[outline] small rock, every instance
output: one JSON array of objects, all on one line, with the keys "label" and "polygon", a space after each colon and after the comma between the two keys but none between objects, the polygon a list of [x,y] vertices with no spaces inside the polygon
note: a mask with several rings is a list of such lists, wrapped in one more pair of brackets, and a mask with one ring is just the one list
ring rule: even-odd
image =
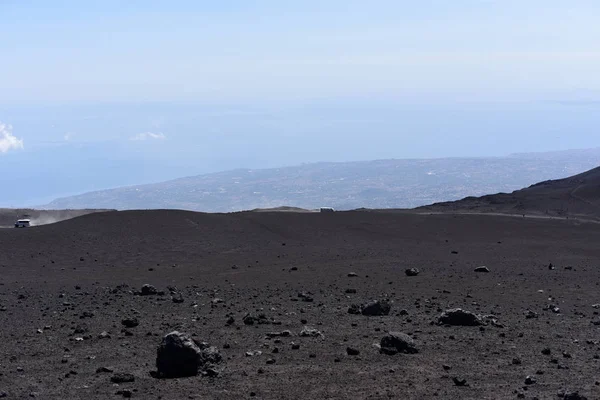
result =
[{"label": "small rock", "polygon": [[397,353],[401,353],[412,354],[418,353],[414,340],[409,336],[403,333],[397,332],[390,332],[380,340],[380,352],[385,354],[392,355]]},{"label": "small rock", "polygon": [[527,385],[531,385],[536,383],[537,381],[535,377],[531,376],[527,376],[525,380],[525,384]]},{"label": "small rock", "polygon": [[132,328],[135,327],[139,325],[139,323],[138,319],[134,317],[135,318],[127,318],[122,320],[122,325],[123,325],[128,328]]},{"label": "small rock", "polygon": [[145,296],[154,295],[158,294],[158,290],[152,285],[148,284],[144,284],[141,289],[140,294],[140,295]]},{"label": "small rock", "polygon": [[411,277],[416,276],[420,273],[419,269],[415,268],[410,268],[405,270],[405,275]]},{"label": "small rock", "polygon": [[458,326],[478,326],[483,324],[480,318],[471,312],[457,308],[455,309],[449,309],[442,313],[438,319],[438,323],[442,324]]},{"label": "small rock", "polygon": [[299,336],[304,337],[324,337],[324,336],[321,332],[316,329],[305,326],[301,331],[299,335]]},{"label": "small rock", "polygon": [[481,266],[474,269],[474,272],[489,273],[490,271],[488,267],[484,266]]},{"label": "small rock", "polygon": [[587,400],[587,397],[580,395],[578,391],[572,392],[563,389],[563,390],[559,391],[558,396],[558,397],[563,399],[566,400]]},{"label": "small rock", "polygon": [[391,309],[391,306],[389,302],[385,300],[377,300],[363,305],[361,310],[361,314],[367,316],[383,316],[388,315]]},{"label": "small rock", "polygon": [[110,378],[111,382],[119,384],[124,383],[134,382],[135,381],[135,377],[131,374],[125,373],[119,373],[114,375]]},{"label": "small rock", "polygon": [[538,318],[538,314],[530,310],[529,309],[526,313],[525,311],[525,318],[528,319]]},{"label": "small rock", "polygon": [[549,348],[545,348],[541,351],[542,353],[542,354],[546,355],[550,355],[551,353],[551,349]]},{"label": "small rock", "polygon": [[349,277],[356,277],[358,276],[355,272],[351,272],[346,275]]},{"label": "small rock", "polygon": [[346,351],[348,355],[355,356],[359,355],[360,353],[361,352],[357,349],[351,347],[347,347]]},{"label": "small rock", "polygon": [[469,386],[467,383],[466,379],[459,378],[457,377],[453,377],[453,382],[455,386],[464,387]]}]

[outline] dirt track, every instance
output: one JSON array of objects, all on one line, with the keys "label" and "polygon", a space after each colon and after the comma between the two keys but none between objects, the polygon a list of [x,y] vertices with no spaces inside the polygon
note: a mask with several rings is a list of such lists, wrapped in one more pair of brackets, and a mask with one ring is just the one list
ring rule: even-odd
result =
[{"label": "dirt track", "polygon": [[[557,398],[558,390],[578,390],[589,399],[600,398],[600,387],[596,385],[600,352],[600,319],[592,305],[600,302],[599,283],[600,230],[597,224],[568,221],[469,215],[414,215],[398,213],[349,212],[328,214],[273,213],[203,214],[175,211],[139,211],[88,215],[56,224],[26,229],[0,230],[0,304],[1,342],[0,388],[9,398],[96,399],[119,398],[118,391],[131,388],[135,399],[221,398],[308,399],[332,398],[470,399],[539,398]],[[164,380],[151,377],[160,337],[176,328],[219,347],[224,358],[219,376]],[[443,310],[456,306],[484,315],[493,314],[503,327],[449,327],[432,324]],[[389,330],[405,332],[415,338],[419,354],[382,355],[374,346]],[[393,302],[390,316],[373,317],[347,314],[349,305],[386,297]],[[241,318],[247,313],[263,313],[282,325],[245,325]],[[137,296],[132,293],[147,282],[168,293],[163,296]],[[116,372],[132,373],[136,381],[117,385],[109,380]],[[266,333],[289,329],[294,335],[279,342],[265,338]],[[322,331],[324,339],[298,337],[304,325]],[[140,326],[123,330],[122,318],[138,317]],[[177,287],[185,302],[172,303],[168,287]],[[407,277],[403,271],[414,266],[422,271],[417,277]],[[309,303],[298,297],[298,292],[309,292],[314,301]],[[453,377],[466,378],[468,387],[457,387]],[[345,354],[349,346],[360,350],[358,357]],[[262,356],[245,357],[246,351],[262,350]],[[485,265],[491,273],[475,273],[474,268]],[[110,367],[114,373],[96,373],[98,367]],[[528,309],[538,314],[538,318],[524,318]],[[558,314],[546,309],[550,304],[560,308]],[[528,374],[538,381],[525,386]],[[230,315],[236,321],[229,326],[225,323]],[[105,330],[111,338],[97,338]],[[291,342],[301,345],[293,351]]]}]

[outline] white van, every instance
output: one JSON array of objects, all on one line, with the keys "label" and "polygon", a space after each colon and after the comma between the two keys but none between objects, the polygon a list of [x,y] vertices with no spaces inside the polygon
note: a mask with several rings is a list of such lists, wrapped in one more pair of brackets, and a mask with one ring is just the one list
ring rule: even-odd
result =
[{"label": "white van", "polygon": [[14,224],[15,228],[24,228],[32,226],[30,224],[31,221],[28,219],[20,219]]}]

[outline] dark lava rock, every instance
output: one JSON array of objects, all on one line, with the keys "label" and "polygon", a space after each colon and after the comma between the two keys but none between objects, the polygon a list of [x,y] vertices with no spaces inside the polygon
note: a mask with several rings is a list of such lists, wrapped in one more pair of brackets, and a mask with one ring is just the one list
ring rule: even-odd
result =
[{"label": "dark lava rock", "polygon": [[453,382],[455,385],[456,386],[462,387],[469,386],[467,383],[466,379],[456,378],[458,377],[453,377]]},{"label": "dark lava rock", "polygon": [[111,382],[119,384],[124,383],[133,382],[135,381],[135,377],[131,374],[125,373],[119,373],[114,375],[110,378]]},{"label": "dark lava rock", "polygon": [[132,328],[138,326],[139,324],[139,322],[137,318],[127,318],[122,320],[122,325],[123,325],[128,328]]},{"label": "dark lava rock", "polygon": [[361,311],[362,315],[369,316],[381,316],[388,315],[391,309],[391,306],[388,301],[384,300],[377,300],[363,305]]},{"label": "dark lava rock", "polygon": [[140,294],[141,295],[143,296],[154,295],[158,294],[158,290],[152,285],[148,284],[144,284],[141,289]]},{"label": "dark lava rock", "polygon": [[270,338],[279,337],[288,337],[292,336],[292,332],[288,330],[283,330],[285,331],[277,332],[270,332],[265,335]]},{"label": "dark lava rock", "polygon": [[175,331],[166,335],[163,339],[157,350],[156,364],[158,372],[158,376],[164,378],[173,378],[194,376],[220,362],[222,358],[217,348],[204,343],[197,343],[185,334]]},{"label": "dark lava rock", "polygon": [[415,345],[414,341],[411,337],[406,334],[398,332],[390,332],[380,340],[380,352],[384,354],[393,355],[397,353],[401,353],[412,354],[418,353],[418,350]]},{"label": "dark lava rock", "polygon": [[567,391],[563,389],[563,390],[559,391],[558,396],[558,397],[563,399],[566,400],[587,400],[587,397],[580,395],[578,391],[573,392]]},{"label": "dark lava rock", "polygon": [[259,314],[258,316],[254,316],[250,314],[246,314],[243,318],[243,322],[245,325],[264,324],[270,324],[274,323],[273,321],[267,318],[265,314]]},{"label": "dark lava rock", "polygon": [[536,378],[531,376],[527,376],[525,380],[525,384],[527,385],[531,385],[536,383],[537,382]]},{"label": "dark lava rock", "polygon": [[538,318],[538,314],[530,310],[529,309],[526,313],[525,311],[525,318],[527,319],[531,319]]},{"label": "dark lava rock", "polygon": [[468,311],[463,310],[459,308],[454,309],[449,309],[442,313],[438,319],[438,323],[442,324],[458,326],[478,326],[483,324],[480,318],[476,315]]},{"label": "dark lava rock", "polygon": [[321,332],[316,329],[308,327],[304,327],[299,334],[299,336],[304,337],[322,337],[324,336]]},{"label": "dark lava rock", "polygon": [[348,309],[348,313],[351,314],[357,315],[361,314],[361,306],[357,304],[352,304]]},{"label": "dark lava rock", "polygon": [[412,276],[416,276],[420,273],[419,269],[415,268],[408,268],[410,269],[406,269],[405,272],[406,275],[412,277]]},{"label": "dark lava rock", "polygon": [[298,294],[298,296],[302,301],[307,302],[313,302],[314,300],[312,296],[308,293],[304,292],[302,292]]},{"label": "dark lava rock", "polygon": [[175,293],[173,293],[171,298],[173,303],[175,303],[179,304],[184,302],[184,299],[181,293],[177,292]]},{"label": "dark lava rock", "polygon": [[347,347],[346,351],[348,355],[355,356],[359,355],[360,353],[361,352],[357,349],[351,347]]},{"label": "dark lava rock", "polygon": [[551,349],[549,348],[545,348],[542,350],[542,354],[546,355],[550,355],[551,353]]},{"label": "dark lava rock", "polygon": [[489,272],[491,271],[485,266],[481,266],[476,268],[475,267],[474,272],[490,273]]}]

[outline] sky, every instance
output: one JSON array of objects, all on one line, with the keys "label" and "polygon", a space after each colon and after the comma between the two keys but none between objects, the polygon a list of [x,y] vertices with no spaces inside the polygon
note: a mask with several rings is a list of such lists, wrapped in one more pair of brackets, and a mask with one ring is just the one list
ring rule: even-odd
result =
[{"label": "sky", "polygon": [[76,1],[0,0],[0,188],[30,182],[28,191],[0,191],[0,205],[39,204],[62,195],[242,167],[261,168],[310,162],[422,157],[495,156],[512,153],[598,147],[600,114],[600,4],[595,0],[371,0],[305,0],[301,1],[267,0]]}]

